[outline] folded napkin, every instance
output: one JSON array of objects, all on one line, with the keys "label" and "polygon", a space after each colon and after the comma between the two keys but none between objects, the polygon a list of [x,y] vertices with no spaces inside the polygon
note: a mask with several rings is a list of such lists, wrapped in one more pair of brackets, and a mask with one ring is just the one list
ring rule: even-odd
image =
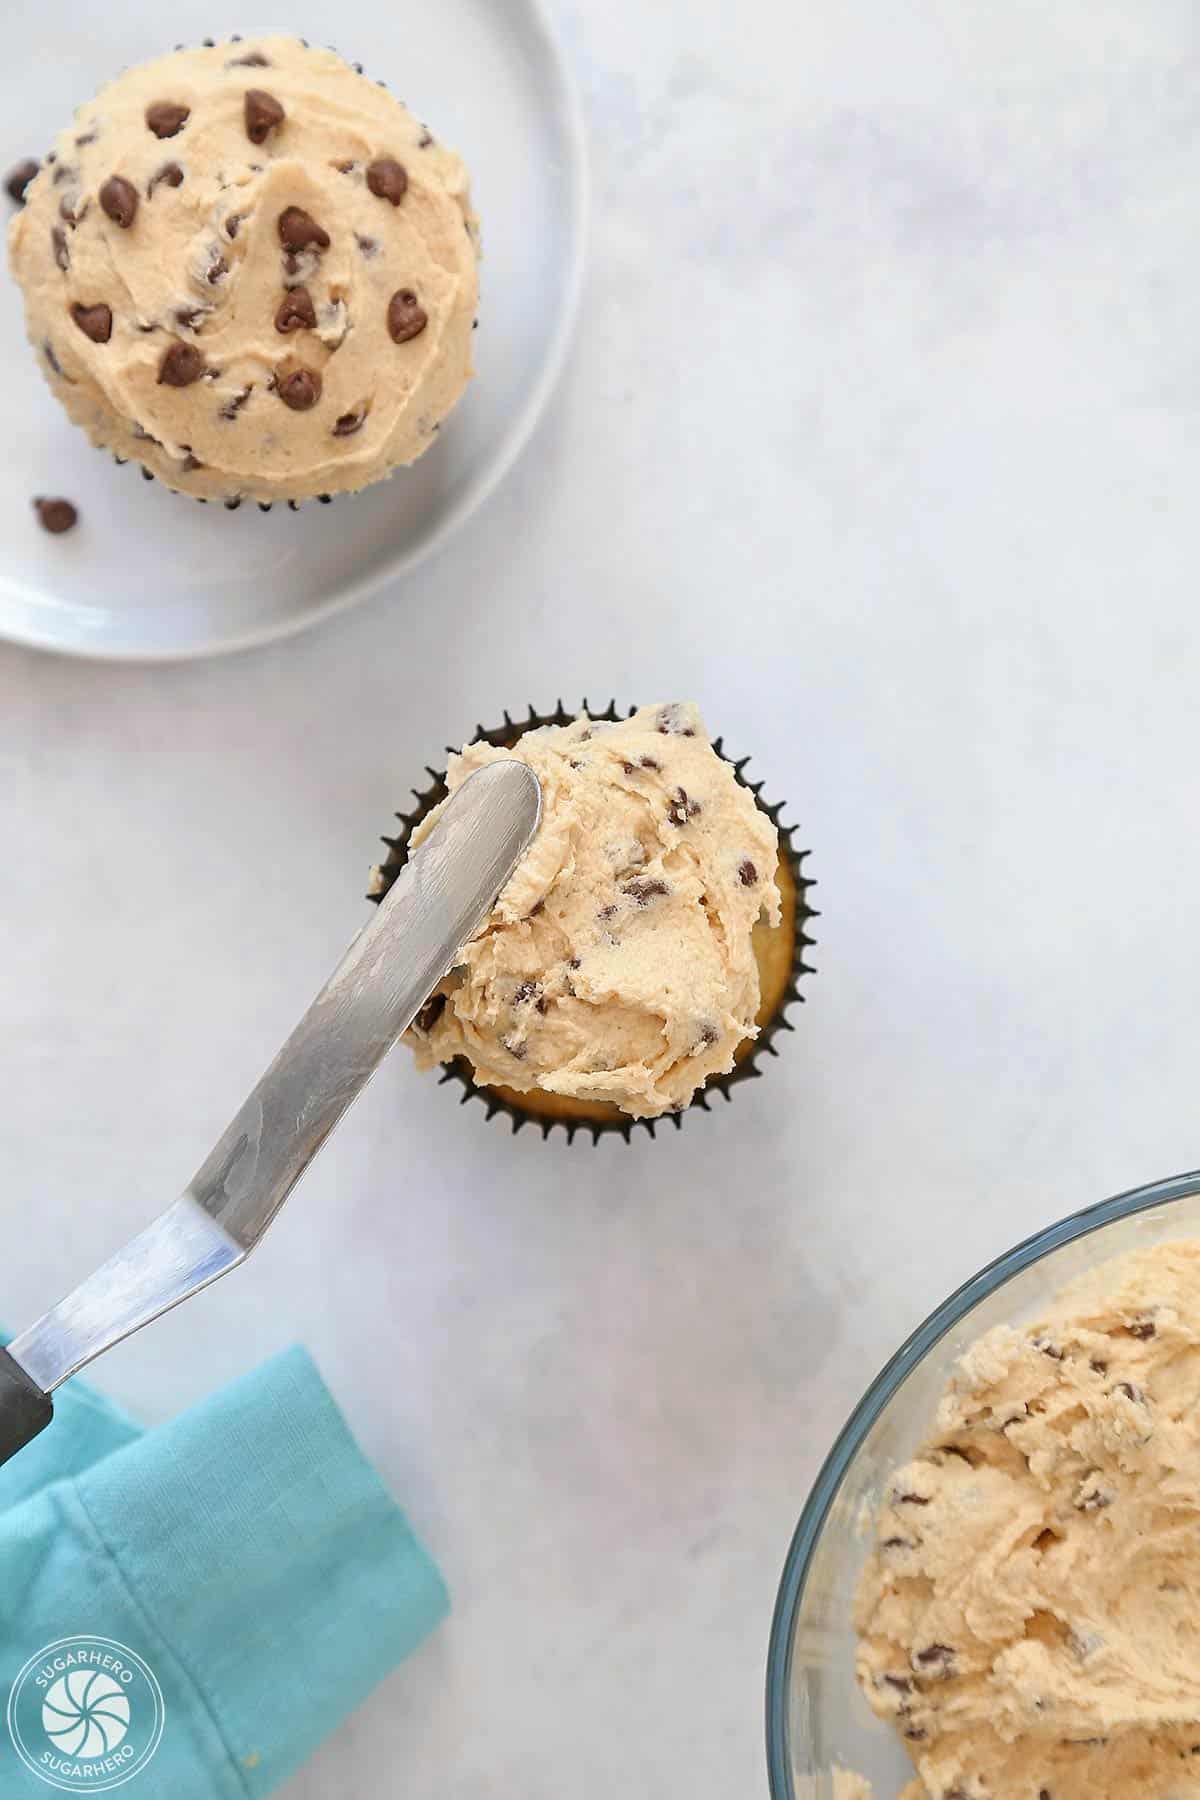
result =
[{"label": "folded napkin", "polygon": [[0,1708],[10,1696],[8,1734],[0,1723],[0,1791],[6,1800],[37,1800],[55,1790],[102,1791],[127,1781],[129,1800],[253,1800],[274,1790],[444,1615],[448,1602],[441,1578],[358,1447],[306,1352],[288,1350],[170,1423],[149,1432],[78,1380],[59,1390],[53,1424],[0,1472]]}]

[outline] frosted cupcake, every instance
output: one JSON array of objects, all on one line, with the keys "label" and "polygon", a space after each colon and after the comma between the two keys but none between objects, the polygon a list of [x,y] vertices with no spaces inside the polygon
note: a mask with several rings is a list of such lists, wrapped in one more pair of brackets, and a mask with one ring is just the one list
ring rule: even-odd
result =
[{"label": "frosted cupcake", "polygon": [[478,290],[476,230],[464,167],[405,107],[330,51],[310,49],[294,38],[271,37],[183,50],[124,73],[79,112],[32,183],[10,229],[10,264],[24,295],[29,335],[51,388],[94,442],[142,465],[173,489],[204,499],[303,500],[362,488],[421,456],[468,383]]},{"label": "frosted cupcake", "polygon": [[407,1035],[421,1067],[447,1066],[481,1092],[494,1109],[543,1123],[618,1129],[680,1113],[711,1085],[726,1087],[782,1016],[803,966],[806,881],[785,833],[712,744],[697,709],[685,703],[642,707],[628,719],[557,716],[486,734],[451,760],[445,779],[426,795],[371,883],[378,896],[436,820],[441,802],[478,767],[512,757],[533,768],[543,789],[543,821],[538,837],[483,927]]}]

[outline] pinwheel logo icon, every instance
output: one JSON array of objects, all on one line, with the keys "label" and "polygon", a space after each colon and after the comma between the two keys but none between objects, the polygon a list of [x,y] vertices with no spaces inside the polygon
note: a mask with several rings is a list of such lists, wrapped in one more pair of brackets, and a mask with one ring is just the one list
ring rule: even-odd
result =
[{"label": "pinwheel logo icon", "polygon": [[27,1769],[50,1786],[71,1793],[102,1793],[125,1784],[142,1770],[157,1751],[166,1717],[162,1691],[152,1671],[137,1652],[114,1640],[91,1635],[60,1639],[39,1651],[19,1673],[8,1696],[7,1723],[14,1747]]}]

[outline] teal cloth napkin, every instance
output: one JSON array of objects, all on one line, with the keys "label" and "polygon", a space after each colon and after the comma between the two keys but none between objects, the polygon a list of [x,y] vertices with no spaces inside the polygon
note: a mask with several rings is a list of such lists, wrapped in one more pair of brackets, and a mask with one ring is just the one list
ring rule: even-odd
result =
[{"label": "teal cloth napkin", "polygon": [[[0,1792],[6,1800],[38,1800],[56,1791],[106,1791],[123,1784],[128,1800],[255,1800],[274,1791],[389,1670],[416,1647],[448,1610],[443,1581],[352,1437],[307,1353],[295,1347],[165,1425],[145,1433],[125,1413],[77,1380],[59,1391],[52,1426],[0,1471],[0,1708],[9,1700],[9,1731],[0,1724]],[[161,1702],[161,1738],[147,1757]],[[119,1646],[111,1652],[83,1640],[94,1637]]]}]

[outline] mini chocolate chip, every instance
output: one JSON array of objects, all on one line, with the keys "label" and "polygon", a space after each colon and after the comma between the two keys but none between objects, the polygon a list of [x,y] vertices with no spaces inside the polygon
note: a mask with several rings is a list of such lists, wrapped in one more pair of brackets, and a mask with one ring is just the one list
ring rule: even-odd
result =
[{"label": "mini chocolate chip", "polygon": [[711,1047],[717,1043],[719,1038],[719,1033],[715,1026],[710,1023],[704,1023],[701,1028],[697,1049]]},{"label": "mini chocolate chip", "polygon": [[244,117],[246,134],[252,143],[259,145],[265,142],[270,133],[284,122],[286,116],[284,107],[272,94],[260,89],[247,89],[244,100]]},{"label": "mini chocolate chip", "polygon": [[626,760],[622,760],[622,768],[624,773],[631,775],[635,773],[635,765]]},{"label": "mini chocolate chip", "polygon": [[1143,1391],[1134,1384],[1124,1381],[1117,1383],[1114,1392],[1122,1392],[1133,1404],[1146,1405],[1146,1397]]},{"label": "mini chocolate chip", "polygon": [[280,302],[274,320],[276,330],[284,334],[303,328],[313,329],[316,325],[316,311],[311,295],[306,287],[299,286],[287,291]]},{"label": "mini chocolate chip", "polygon": [[923,1507],[930,1504],[930,1497],[923,1496],[915,1492],[901,1492],[893,1495],[891,1503],[897,1505],[901,1504],[914,1505]]},{"label": "mini chocolate chip", "polygon": [[1130,1323],[1128,1329],[1131,1336],[1141,1341],[1148,1341],[1156,1336],[1156,1325],[1148,1319],[1139,1319]]},{"label": "mini chocolate chip", "polygon": [[694,728],[685,722],[680,707],[675,703],[660,708],[657,729],[663,735],[679,735],[687,737],[695,736]]},{"label": "mini chocolate chip", "polygon": [[47,340],[43,342],[42,349],[47,363],[53,373],[66,380],[64,372],[57,356],[50,342]]},{"label": "mini chocolate chip", "polygon": [[423,127],[418,143],[419,148],[424,149],[432,146],[435,141],[433,135],[427,127]]},{"label": "mini chocolate chip", "polygon": [[911,1679],[892,1674],[886,1673],[879,1678],[879,1684],[888,1686],[903,1694],[911,1694],[913,1690],[913,1683]]},{"label": "mini chocolate chip", "polygon": [[898,1535],[894,1535],[882,1541],[879,1547],[883,1550],[902,1549],[913,1549],[917,1547],[915,1542]]},{"label": "mini chocolate chip", "polygon": [[345,437],[356,434],[365,422],[366,412],[365,408],[356,412],[349,412],[340,416],[334,424],[332,435],[340,437]]},{"label": "mini chocolate chip", "polygon": [[279,215],[278,230],[280,240],[286,250],[295,253],[312,246],[322,249],[329,247],[331,241],[328,233],[304,210],[295,206],[289,206]]},{"label": "mini chocolate chip", "polygon": [[51,534],[61,534],[72,529],[77,522],[78,516],[76,507],[68,500],[61,498],[39,498],[33,501],[42,529]]},{"label": "mini chocolate chip", "polygon": [[395,343],[408,342],[425,330],[428,322],[427,314],[420,305],[414,292],[409,289],[400,289],[393,295],[388,305],[387,318],[388,330]]},{"label": "mini chocolate chip", "polygon": [[206,280],[209,285],[215,285],[229,273],[228,264],[223,256],[217,254],[212,257],[206,275]]},{"label": "mini chocolate chip", "polygon": [[112,175],[104,182],[99,191],[100,205],[107,216],[122,229],[130,229],[135,219],[139,202],[138,192],[129,181],[118,175]]},{"label": "mini chocolate chip", "polygon": [[229,216],[225,223],[226,234],[230,241],[235,240],[245,215],[234,213]]},{"label": "mini chocolate chip", "polygon": [[534,1003],[538,1012],[544,1014],[546,1011],[546,1003],[543,997],[540,983],[533,979],[526,979],[519,985],[514,994],[514,1005]]},{"label": "mini chocolate chip", "polygon": [[367,186],[372,194],[391,203],[394,207],[398,207],[404,197],[408,184],[407,172],[401,163],[392,158],[385,158],[374,160],[368,167],[366,173]]},{"label": "mini chocolate chip", "polygon": [[571,957],[567,963],[567,967],[572,970],[578,970],[581,966],[581,959],[578,957]]},{"label": "mini chocolate chip", "polygon": [[40,166],[38,162],[31,158],[23,161],[14,167],[7,176],[5,186],[9,197],[18,205],[24,204],[26,190],[38,173]]},{"label": "mini chocolate chip", "polygon": [[[60,185],[76,181],[79,173],[78,169],[72,165],[63,164],[56,167],[53,179],[53,185]],[[47,158],[48,162],[52,159]]]},{"label": "mini chocolate chip", "polygon": [[682,827],[702,811],[701,803],[691,798],[682,787],[677,787],[668,803],[666,815],[669,823],[677,827]]},{"label": "mini chocolate chip", "polygon": [[904,1729],[903,1736],[908,1740],[916,1742],[923,1741],[927,1735],[925,1728],[917,1726],[909,1726]]},{"label": "mini chocolate chip", "polygon": [[301,411],[309,410],[316,405],[321,396],[322,382],[319,373],[303,368],[298,368],[280,377],[277,383],[277,391],[281,400],[292,410]]},{"label": "mini chocolate chip", "polygon": [[639,758],[639,766],[644,769],[656,772],[661,772],[661,764],[653,758],[648,756],[643,756]]},{"label": "mini chocolate chip", "polygon": [[445,1010],[447,1002],[445,995],[435,994],[418,1011],[414,1023],[421,1031],[430,1032]]},{"label": "mini chocolate chip", "polygon": [[1047,1788],[1043,1787],[1039,1789],[1038,1800],[1052,1800],[1051,1791]]},{"label": "mini chocolate chip", "polygon": [[99,136],[99,127],[93,124],[89,130],[75,138],[76,147],[86,147],[96,142]]},{"label": "mini chocolate chip", "polygon": [[597,917],[600,921],[606,921],[616,916],[619,908],[614,904],[607,905],[598,912]]},{"label": "mini chocolate chip", "polygon": [[204,358],[198,347],[177,341],[169,346],[161,359],[157,384],[181,388],[191,385],[203,375],[206,367]]},{"label": "mini chocolate chip", "polygon": [[524,1044],[507,1039],[501,1039],[504,1048],[516,1061],[524,1061],[527,1056],[527,1049]]},{"label": "mini chocolate chip", "polygon": [[935,1643],[916,1653],[915,1662],[922,1667],[944,1665],[953,1660],[955,1653],[951,1647],[940,1643]]},{"label": "mini chocolate chip", "polygon": [[1095,1359],[1092,1359],[1089,1365],[1092,1371],[1102,1375],[1107,1373],[1109,1365],[1107,1361]]},{"label": "mini chocolate chip", "polygon": [[241,67],[263,68],[272,66],[269,61],[261,51],[253,50],[240,57],[234,58],[226,62],[226,68]]},{"label": "mini chocolate chip", "polygon": [[361,234],[356,234],[356,243],[363,256],[367,258],[372,258],[379,253],[379,243],[375,238]]},{"label": "mini chocolate chip", "polygon": [[1065,1353],[1062,1348],[1041,1337],[1037,1337],[1033,1340],[1033,1346],[1050,1359],[1061,1362],[1065,1359]]},{"label": "mini chocolate chip", "polygon": [[624,885],[622,892],[634,900],[639,907],[647,907],[654,898],[667,895],[670,891],[667,884],[657,879],[636,878]]},{"label": "mini chocolate chip", "polygon": [[219,417],[226,421],[233,421],[247,403],[253,391],[253,384],[249,384],[228,400],[219,410]]},{"label": "mini chocolate chip", "polygon": [[184,178],[183,170],[178,163],[172,162],[164,165],[150,178],[147,188],[147,198],[151,198],[159,185],[167,185],[173,188],[177,188],[182,185]]},{"label": "mini chocolate chip", "polygon": [[184,329],[196,329],[198,325],[207,315],[208,308],[199,306],[178,308],[173,315],[176,323]]},{"label": "mini chocolate chip", "polygon": [[182,465],[183,472],[192,472],[204,469],[204,465],[189,451],[185,456]]},{"label": "mini chocolate chip", "polygon": [[112,311],[106,304],[98,303],[88,306],[77,304],[73,305],[71,311],[74,321],[79,329],[94,343],[106,343],[110,340],[112,331]]},{"label": "mini chocolate chip", "polygon": [[739,864],[738,873],[740,884],[747,887],[754,886],[759,878],[755,864],[749,859],[745,859]]},{"label": "mini chocolate chip", "polygon": [[190,116],[190,108],[182,104],[166,101],[150,104],[146,111],[145,120],[148,128],[158,139],[168,139],[178,134]]},{"label": "mini chocolate chip", "polygon": [[62,271],[66,273],[70,265],[70,254],[65,233],[60,226],[54,226],[51,231],[51,237],[54,260],[57,266]]}]

